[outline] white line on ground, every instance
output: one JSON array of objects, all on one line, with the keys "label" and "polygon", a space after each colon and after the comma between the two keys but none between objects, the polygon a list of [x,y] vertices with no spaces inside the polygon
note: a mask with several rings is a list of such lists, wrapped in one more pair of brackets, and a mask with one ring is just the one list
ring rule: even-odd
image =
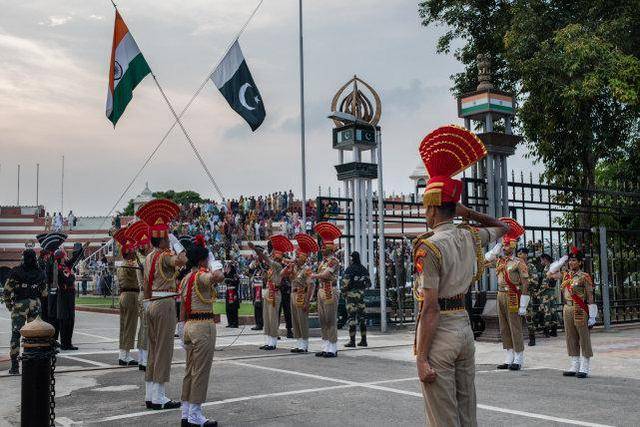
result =
[{"label": "white line on ground", "polygon": [[67,359],[84,363],[100,367],[109,367],[114,365],[104,364],[106,363],[104,363],[91,360],[73,356],[65,354],[58,354],[57,358],[58,357],[66,358]]},{"label": "white line on ground", "polygon": [[[408,391],[382,386],[379,384],[414,380],[418,380],[414,377],[404,378],[361,383],[299,372],[268,367],[240,362],[230,362],[225,363],[241,366],[306,377],[341,383],[340,385],[263,394],[239,397],[209,402],[205,402],[203,406],[210,406],[241,402],[251,400],[311,393],[332,390],[357,387],[361,387],[421,398],[423,397],[421,393]],[[479,409],[515,415],[524,417],[575,425],[590,427],[612,427],[606,425],[528,412],[480,404],[477,405]],[[157,412],[146,411],[119,415],[96,420],[93,422],[107,422],[146,416],[157,414]],[[177,409],[170,412],[177,412]]]},{"label": "white line on ground", "polygon": [[97,338],[108,341],[112,341],[116,338],[112,337],[106,337],[98,335],[88,333],[79,331],[74,331],[75,334],[78,334],[95,338]]}]

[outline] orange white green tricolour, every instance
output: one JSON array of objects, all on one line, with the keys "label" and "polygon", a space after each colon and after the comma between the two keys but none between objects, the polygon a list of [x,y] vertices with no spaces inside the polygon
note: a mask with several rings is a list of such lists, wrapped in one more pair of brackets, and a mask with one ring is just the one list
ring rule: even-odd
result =
[{"label": "orange white green tricolour", "polygon": [[116,11],[115,18],[114,32],[109,75],[109,83],[106,107],[106,114],[108,118],[114,126],[123,113],[127,105],[132,98],[133,91],[138,84],[151,72],[149,66],[141,52],[118,11]]}]

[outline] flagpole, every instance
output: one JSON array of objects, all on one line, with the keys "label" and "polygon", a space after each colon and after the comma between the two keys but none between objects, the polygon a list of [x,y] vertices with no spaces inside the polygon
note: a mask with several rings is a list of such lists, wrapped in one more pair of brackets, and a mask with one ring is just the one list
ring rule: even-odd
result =
[{"label": "flagpole", "polygon": [[[250,22],[256,14],[264,1],[265,0],[260,0],[259,2],[246,21],[228,45],[220,59],[215,64],[202,83],[182,110],[178,116],[181,119],[204,88],[209,80],[211,75],[220,62],[226,55],[233,45],[239,38],[248,26]],[[161,140],[147,157],[145,161],[131,180],[123,192],[107,214],[104,219],[101,227],[109,216],[111,215],[146,167],[151,161],[178,123],[177,121],[174,121],[170,128],[165,133]],[[117,12],[117,6],[113,0],[110,1]]]},{"label": "flagpole", "polygon": [[303,23],[302,0],[299,0],[299,61],[300,83],[300,108],[301,142],[301,168],[302,190],[302,220],[304,229],[306,233],[306,169],[305,146],[305,121],[304,98],[304,79],[303,34]]}]

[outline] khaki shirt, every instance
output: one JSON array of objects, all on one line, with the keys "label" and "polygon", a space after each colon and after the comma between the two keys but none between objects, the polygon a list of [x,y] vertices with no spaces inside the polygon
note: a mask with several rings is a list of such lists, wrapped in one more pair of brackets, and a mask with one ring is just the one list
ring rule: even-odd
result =
[{"label": "khaki shirt", "polygon": [[155,248],[146,256],[144,268],[144,280],[145,286],[149,285],[151,266],[157,252],[162,252],[157,258],[153,281],[153,286],[152,291],[175,292],[176,290],[176,265],[177,255],[172,255],[170,251],[163,251],[157,248]]},{"label": "khaki shirt", "polygon": [[571,294],[572,292],[583,300],[588,305],[588,295],[587,291],[589,290],[593,291],[593,282],[590,275],[582,271],[575,272],[577,273],[565,272],[563,273],[562,284],[561,288],[565,302],[573,301]]},{"label": "khaki shirt", "polygon": [[483,256],[482,247],[498,238],[499,228],[482,228],[477,231],[481,246],[477,247],[473,234],[467,229],[457,226],[452,223],[445,223],[435,227],[431,236],[427,238],[428,244],[418,241],[417,245],[423,245],[425,254],[415,262],[421,262],[422,272],[416,276],[419,287],[427,289],[438,289],[438,298],[448,298],[465,293],[473,282],[478,269],[478,256]]},{"label": "khaki shirt", "polygon": [[120,292],[128,291],[132,291],[136,292],[140,290],[138,279],[138,273],[140,269],[136,262],[132,260],[126,260],[123,265],[117,269],[117,276],[119,288]]},{"label": "khaki shirt", "polygon": [[500,257],[496,262],[496,272],[498,280],[498,291],[509,291],[509,287],[505,277],[507,274],[512,284],[513,284],[522,292],[522,282],[524,281],[528,283],[529,279],[529,274],[527,264],[517,256],[513,255],[508,257]]},{"label": "khaki shirt", "polygon": [[189,281],[194,274],[199,274],[194,280],[191,297],[191,312],[212,312],[213,308],[212,305],[217,295],[213,278],[213,274],[210,272],[204,272],[192,271],[185,276],[181,282],[182,301],[184,301],[187,296],[187,290]]},{"label": "khaki shirt", "polygon": [[292,282],[292,287],[291,291],[294,296],[294,300],[297,305],[303,305],[306,301],[308,291],[309,287],[309,277],[310,271],[306,265],[300,267],[296,265],[293,267]]}]

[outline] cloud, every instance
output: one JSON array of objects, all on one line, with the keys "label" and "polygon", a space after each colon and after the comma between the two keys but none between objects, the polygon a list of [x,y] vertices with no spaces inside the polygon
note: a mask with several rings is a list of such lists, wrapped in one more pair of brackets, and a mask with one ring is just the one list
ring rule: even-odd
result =
[{"label": "cloud", "polygon": [[50,16],[44,21],[39,22],[39,25],[45,25],[50,27],[54,27],[61,26],[66,24],[72,20],[72,16],[66,15],[52,15],[54,16]]},{"label": "cloud", "polygon": [[93,20],[100,21],[104,19],[104,17],[100,15],[92,14],[88,17],[89,20]]}]

